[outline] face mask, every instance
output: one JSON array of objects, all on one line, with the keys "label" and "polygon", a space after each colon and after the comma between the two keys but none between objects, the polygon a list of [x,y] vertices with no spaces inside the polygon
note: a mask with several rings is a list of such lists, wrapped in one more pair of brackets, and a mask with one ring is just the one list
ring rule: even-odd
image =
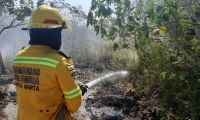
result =
[{"label": "face mask", "polygon": [[33,28],[35,29],[31,29],[29,30],[30,38],[29,44],[32,45],[44,45],[48,46],[53,49],[58,50],[60,49],[61,45],[61,34],[62,28],[50,28],[52,29],[44,28]]}]

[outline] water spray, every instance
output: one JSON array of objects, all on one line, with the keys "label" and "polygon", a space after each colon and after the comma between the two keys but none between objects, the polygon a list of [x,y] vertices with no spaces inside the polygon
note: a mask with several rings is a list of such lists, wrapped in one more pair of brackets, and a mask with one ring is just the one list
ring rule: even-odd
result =
[{"label": "water spray", "polygon": [[128,71],[119,71],[115,72],[109,73],[105,75],[102,77],[95,79],[90,82],[89,81],[86,85],[89,87],[87,88],[91,88],[106,80],[108,80],[112,78],[112,80],[117,80],[122,79],[128,77]]}]

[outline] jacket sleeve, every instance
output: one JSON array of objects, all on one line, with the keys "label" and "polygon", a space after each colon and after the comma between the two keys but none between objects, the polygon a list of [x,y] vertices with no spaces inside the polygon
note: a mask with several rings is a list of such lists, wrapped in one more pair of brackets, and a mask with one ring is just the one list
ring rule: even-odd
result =
[{"label": "jacket sleeve", "polygon": [[81,104],[82,98],[81,91],[79,87],[75,81],[71,74],[71,72],[67,66],[68,64],[69,66],[69,62],[65,59],[57,65],[56,69],[56,73],[59,83],[60,87],[63,92],[63,93],[65,100],[66,106],[69,112],[76,112],[79,108]]}]

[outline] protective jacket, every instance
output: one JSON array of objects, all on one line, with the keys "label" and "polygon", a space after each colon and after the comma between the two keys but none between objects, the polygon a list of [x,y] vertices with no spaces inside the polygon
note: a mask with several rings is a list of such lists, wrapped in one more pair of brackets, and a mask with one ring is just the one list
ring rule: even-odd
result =
[{"label": "protective jacket", "polygon": [[32,45],[29,47],[25,48],[17,53],[16,57],[14,60],[14,64],[13,66],[14,70],[14,74],[16,81],[16,88],[18,108],[18,113],[17,120],[55,120],[59,112],[65,104],[67,111],[65,114],[65,120],[72,120],[70,113],[77,111],[81,104],[82,97],[80,89],[74,80],[73,76],[70,74],[74,73],[74,68],[73,63],[70,58],[67,58],[61,55],[56,51],[47,46],[41,45]]}]

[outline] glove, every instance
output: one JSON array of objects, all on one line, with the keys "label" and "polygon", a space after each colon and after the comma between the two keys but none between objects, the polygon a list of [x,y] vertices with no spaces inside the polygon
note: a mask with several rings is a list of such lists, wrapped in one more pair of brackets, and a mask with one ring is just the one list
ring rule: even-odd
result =
[{"label": "glove", "polygon": [[82,84],[81,83],[80,88],[82,92],[82,96],[85,96],[83,95],[87,92],[88,86],[84,84]]}]

